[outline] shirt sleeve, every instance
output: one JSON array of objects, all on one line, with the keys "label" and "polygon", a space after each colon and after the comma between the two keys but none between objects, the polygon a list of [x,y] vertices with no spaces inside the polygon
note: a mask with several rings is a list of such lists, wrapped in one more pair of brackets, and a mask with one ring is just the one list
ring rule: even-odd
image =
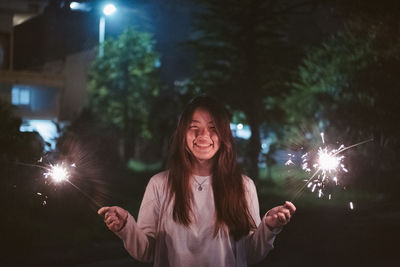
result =
[{"label": "shirt sleeve", "polygon": [[265,219],[265,215],[261,221],[260,215],[259,204],[256,189],[254,183],[250,178],[246,177],[246,181],[245,182],[247,190],[247,195],[248,207],[251,215],[257,227],[257,228],[248,235],[245,240],[245,244],[247,260],[248,264],[253,264],[258,262],[265,258],[270,251],[274,248],[273,244],[277,233],[279,233],[279,230],[275,230],[271,231],[267,225]]},{"label": "shirt sleeve", "polygon": [[155,241],[156,239],[160,205],[159,198],[159,185],[152,177],[146,188],[145,193],[140,208],[137,223],[131,214],[128,215],[126,226],[116,233],[123,241],[125,248],[131,256],[140,261],[145,262],[154,262]]}]

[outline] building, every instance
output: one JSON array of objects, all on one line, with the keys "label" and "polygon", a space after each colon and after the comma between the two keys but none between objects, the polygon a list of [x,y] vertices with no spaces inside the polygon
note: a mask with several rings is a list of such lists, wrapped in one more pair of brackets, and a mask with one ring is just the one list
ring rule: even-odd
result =
[{"label": "building", "polygon": [[[55,140],[59,126],[63,126],[78,116],[85,104],[87,76],[91,61],[97,56],[94,48],[99,44],[99,26],[100,14],[98,10],[99,1],[78,1],[86,4],[86,9],[80,10],[70,9],[71,1],[55,0],[39,0],[33,1],[15,0],[10,6],[10,1],[0,0],[0,97],[14,104],[17,108],[17,114],[23,118],[23,124],[20,131],[38,131],[47,142],[51,143],[51,148],[55,148]],[[161,52],[162,58],[161,73],[165,84],[173,84],[175,80],[184,79],[190,70],[190,57],[175,46],[177,43],[186,38],[189,33],[190,17],[190,7],[183,5],[177,0],[161,1],[157,0],[147,1],[138,0],[133,3],[132,1],[116,1],[120,4],[119,15],[106,19],[106,37],[118,36],[128,25],[134,25],[137,29],[153,33],[157,42],[157,50]]]},{"label": "building", "polygon": [[46,128],[54,128],[53,124],[47,122],[57,118],[59,111],[59,103],[60,93],[64,87],[64,79],[61,75],[42,72],[36,72],[28,70],[15,70],[14,57],[16,27],[40,15],[48,4],[48,1],[41,0],[33,1],[6,1],[2,0],[0,3],[0,96],[3,100],[8,101],[17,107],[16,111],[18,116],[25,120],[20,130],[32,128],[29,121],[35,121],[39,124],[35,130],[42,133],[42,137],[51,143],[52,140],[48,138],[52,134],[44,130]]}]

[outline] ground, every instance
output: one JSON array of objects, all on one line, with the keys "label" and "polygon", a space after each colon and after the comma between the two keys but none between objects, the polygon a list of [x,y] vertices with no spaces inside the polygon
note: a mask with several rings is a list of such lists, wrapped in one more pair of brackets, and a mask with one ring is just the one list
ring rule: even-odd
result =
[{"label": "ground", "polygon": [[[290,224],[276,238],[275,248],[265,260],[256,266],[398,266],[396,242],[400,236],[399,226],[400,222],[400,205],[391,203],[376,203],[359,207],[352,211],[344,208],[332,207],[309,207],[300,205]],[[35,257],[31,260],[32,266],[78,266],[82,267],[103,266],[151,266],[134,261],[124,250],[121,241],[116,237],[110,236],[109,240],[91,242],[71,247],[56,246],[52,247],[44,247],[35,252]]]},{"label": "ground", "polygon": [[[256,267],[265,266],[398,266],[396,241],[400,239],[400,201],[380,194],[357,198],[353,195],[355,210],[350,210],[347,203],[340,199],[335,202],[320,199],[315,195],[306,193],[293,201],[298,209],[291,221],[277,237],[274,250]],[[103,220],[96,213],[97,208],[89,205],[87,199],[83,197],[72,188],[69,195],[65,188],[50,200],[48,205],[34,208],[33,204],[22,212],[16,208],[22,209],[25,202],[6,212],[13,211],[16,215],[16,221],[10,221],[10,215],[6,216],[7,228],[3,228],[0,261],[1,266],[50,266],[92,267],[96,266],[129,267],[140,267],[153,265],[140,263],[131,258],[124,249],[121,241],[105,227]],[[280,203],[286,198],[275,191],[263,190],[258,185],[261,213]],[[128,187],[123,189],[130,194],[135,191],[136,197],[125,199],[120,203],[135,215],[146,183],[134,190]],[[25,214],[32,210],[32,214]]]}]

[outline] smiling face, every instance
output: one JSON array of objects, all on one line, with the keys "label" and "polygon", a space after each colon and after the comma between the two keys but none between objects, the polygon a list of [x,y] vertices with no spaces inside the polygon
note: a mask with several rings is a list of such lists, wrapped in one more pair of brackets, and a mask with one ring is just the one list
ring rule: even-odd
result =
[{"label": "smiling face", "polygon": [[188,129],[186,133],[186,143],[187,147],[194,157],[200,162],[211,161],[214,156],[218,151],[220,146],[219,138],[216,131],[215,124],[212,117],[209,112],[203,109],[199,108],[194,111],[194,112]]}]

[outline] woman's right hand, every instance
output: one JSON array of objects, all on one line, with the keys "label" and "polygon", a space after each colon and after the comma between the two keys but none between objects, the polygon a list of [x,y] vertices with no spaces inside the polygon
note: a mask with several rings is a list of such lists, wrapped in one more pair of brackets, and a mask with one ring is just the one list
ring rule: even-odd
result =
[{"label": "woman's right hand", "polygon": [[119,232],[125,225],[127,221],[128,215],[128,211],[125,210],[117,206],[112,206],[114,207],[103,207],[98,210],[98,214],[99,214],[104,217],[104,221],[106,225],[111,231],[115,232]]},{"label": "woman's right hand", "polygon": [[281,228],[288,223],[295,212],[296,208],[291,202],[287,201],[286,201],[284,205],[278,206],[269,210],[265,218],[266,218],[266,222],[267,226],[271,229],[277,228]]}]

